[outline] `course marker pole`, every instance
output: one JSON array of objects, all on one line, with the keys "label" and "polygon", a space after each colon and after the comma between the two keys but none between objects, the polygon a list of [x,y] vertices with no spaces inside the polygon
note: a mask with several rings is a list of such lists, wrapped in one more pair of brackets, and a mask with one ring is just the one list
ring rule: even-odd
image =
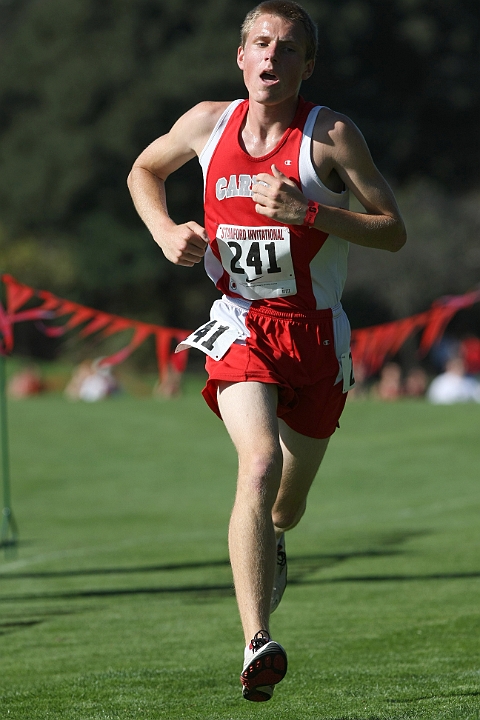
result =
[{"label": "course marker pole", "polygon": [[0,440],[2,460],[3,502],[2,520],[0,534],[0,547],[4,547],[7,555],[7,549],[16,546],[18,539],[18,528],[11,507],[10,478],[9,448],[8,437],[6,386],[6,358],[4,354],[0,352]]}]

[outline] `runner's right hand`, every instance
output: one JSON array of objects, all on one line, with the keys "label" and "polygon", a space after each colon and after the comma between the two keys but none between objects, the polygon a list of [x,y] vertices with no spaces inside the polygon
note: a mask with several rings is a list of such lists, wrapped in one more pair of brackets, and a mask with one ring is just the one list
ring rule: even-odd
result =
[{"label": "runner's right hand", "polygon": [[156,242],[158,243],[167,259],[174,264],[182,266],[191,267],[202,260],[208,245],[208,237],[204,228],[194,221],[190,221],[186,223],[178,225],[173,225],[171,229],[163,229],[159,238],[155,237]]}]

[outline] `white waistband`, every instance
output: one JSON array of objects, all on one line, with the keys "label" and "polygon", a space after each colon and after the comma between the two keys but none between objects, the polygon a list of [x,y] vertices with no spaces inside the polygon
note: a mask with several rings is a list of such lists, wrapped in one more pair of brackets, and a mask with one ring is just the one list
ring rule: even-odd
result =
[{"label": "white waistband", "polygon": [[222,300],[234,306],[239,307],[242,309],[248,310],[253,302],[245,299],[238,298],[234,298],[224,295],[222,296]]},{"label": "white waistband", "polygon": [[[240,298],[234,298],[229,296],[223,295],[222,300],[244,310],[248,310],[253,302],[251,301]],[[334,319],[338,317],[342,314],[343,310],[342,304],[340,302],[331,308],[332,312],[332,315]],[[324,307],[320,309],[325,309]]]}]

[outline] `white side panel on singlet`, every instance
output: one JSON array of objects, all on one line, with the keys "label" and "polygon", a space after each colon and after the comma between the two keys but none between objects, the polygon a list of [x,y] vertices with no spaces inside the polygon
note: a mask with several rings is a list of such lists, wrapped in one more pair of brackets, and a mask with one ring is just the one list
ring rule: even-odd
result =
[{"label": "white side panel on singlet", "polygon": [[[316,299],[317,309],[323,309],[336,306],[340,302],[347,275],[347,264],[349,243],[343,239],[330,235],[320,250],[310,264],[313,291]],[[315,106],[310,112],[305,124],[299,159],[299,174],[303,192],[311,200],[330,206],[348,209],[349,203],[349,191],[345,190],[341,193],[334,192],[327,188],[319,179],[314,168],[312,160],[312,139],[314,126],[321,106]]]},{"label": "white side panel on singlet", "polygon": [[[211,159],[220,139],[231,116],[236,107],[244,100],[239,99],[232,102],[222,114],[218,121],[198,159],[203,172],[204,186],[205,191],[207,174]],[[204,263],[206,273],[215,284],[219,281],[223,273],[223,267],[211,250],[210,244],[205,252]]]},{"label": "white side panel on singlet", "polygon": [[205,184],[208,169],[211,159],[220,139],[231,116],[236,107],[244,100],[238,99],[229,104],[218,120],[208,140],[199,157],[199,162],[203,171],[204,183]]}]

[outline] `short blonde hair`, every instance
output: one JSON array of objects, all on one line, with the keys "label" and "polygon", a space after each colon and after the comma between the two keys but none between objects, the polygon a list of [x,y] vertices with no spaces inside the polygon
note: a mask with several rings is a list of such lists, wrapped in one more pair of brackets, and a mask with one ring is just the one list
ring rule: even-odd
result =
[{"label": "short blonde hair", "polygon": [[254,24],[261,15],[268,14],[283,18],[297,24],[301,24],[305,32],[306,44],[306,61],[315,59],[318,45],[318,31],[316,25],[308,13],[297,3],[292,0],[265,0],[250,11],[245,18],[241,28],[241,44],[243,48]]}]

